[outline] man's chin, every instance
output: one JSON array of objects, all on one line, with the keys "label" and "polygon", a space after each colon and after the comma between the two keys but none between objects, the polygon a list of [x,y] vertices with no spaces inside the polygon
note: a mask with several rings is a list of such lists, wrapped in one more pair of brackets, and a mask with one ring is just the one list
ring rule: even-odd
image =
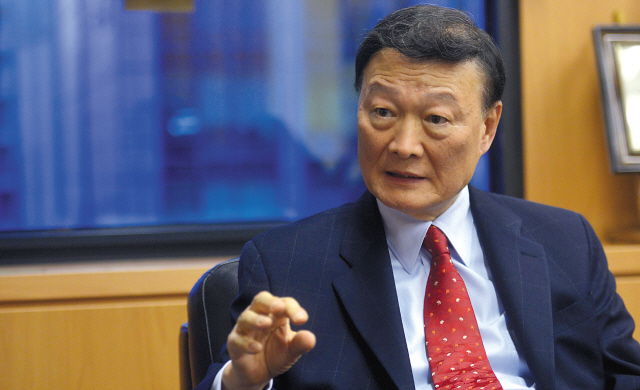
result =
[{"label": "man's chin", "polygon": [[384,205],[391,208],[402,212],[414,218],[427,221],[432,221],[443,213],[453,202],[453,199],[449,202],[425,202],[424,197],[421,197],[420,202],[410,199],[400,199],[382,196],[383,197],[377,197]]}]

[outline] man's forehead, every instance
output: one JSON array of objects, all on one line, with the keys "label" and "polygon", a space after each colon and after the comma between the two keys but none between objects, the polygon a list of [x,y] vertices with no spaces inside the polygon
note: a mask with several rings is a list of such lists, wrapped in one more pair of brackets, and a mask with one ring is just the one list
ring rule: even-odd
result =
[{"label": "man's forehead", "polygon": [[[383,84],[377,80],[372,80],[372,82],[367,86],[366,93],[371,96],[380,95],[391,96],[393,97],[401,95],[402,91],[394,86]],[[418,91],[426,98],[447,101],[454,103],[458,101],[457,97],[454,93],[444,90],[422,89],[424,90]]]},{"label": "man's forehead", "polygon": [[436,98],[454,101],[458,100],[456,95],[447,90],[448,87],[465,84],[469,87],[476,89],[482,94],[485,80],[485,76],[477,61],[471,60],[463,62],[447,62],[439,60],[416,60],[405,57],[396,50],[385,48],[373,56],[365,69],[361,95],[377,94],[396,95],[401,92],[401,86],[408,85],[420,89],[425,89],[419,92],[432,95]]},{"label": "man's forehead", "polygon": [[462,61],[446,61],[442,59],[425,59],[413,58],[406,56],[397,50],[390,48],[383,48],[371,57],[364,70],[365,72],[377,64],[400,64],[409,69],[421,70],[432,67],[434,68],[453,69],[468,65],[474,68],[478,74],[484,74],[484,73],[477,59],[469,59]]}]

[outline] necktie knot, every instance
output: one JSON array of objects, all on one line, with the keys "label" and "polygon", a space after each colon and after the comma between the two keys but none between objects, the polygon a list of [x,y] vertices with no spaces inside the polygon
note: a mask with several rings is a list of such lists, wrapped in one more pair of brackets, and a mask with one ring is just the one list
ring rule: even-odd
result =
[{"label": "necktie knot", "polygon": [[436,257],[445,253],[449,254],[448,241],[446,236],[440,229],[433,225],[431,225],[428,230],[423,242],[423,246],[431,253],[432,257]]}]

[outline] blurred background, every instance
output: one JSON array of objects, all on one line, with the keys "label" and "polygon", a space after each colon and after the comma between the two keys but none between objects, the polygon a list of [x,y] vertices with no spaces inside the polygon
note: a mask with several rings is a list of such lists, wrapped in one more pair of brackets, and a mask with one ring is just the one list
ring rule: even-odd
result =
[{"label": "blurred background", "polygon": [[[353,87],[354,57],[360,41],[379,19],[399,8],[420,2],[401,0],[196,0],[190,12],[126,11],[122,0],[0,0],[0,229],[5,232],[270,221],[292,221],[358,198],[365,188],[356,161],[356,119],[357,97]],[[485,29],[487,8],[484,0],[455,0],[434,2],[467,11]],[[493,189],[488,157],[483,158],[472,183],[483,189]]]}]

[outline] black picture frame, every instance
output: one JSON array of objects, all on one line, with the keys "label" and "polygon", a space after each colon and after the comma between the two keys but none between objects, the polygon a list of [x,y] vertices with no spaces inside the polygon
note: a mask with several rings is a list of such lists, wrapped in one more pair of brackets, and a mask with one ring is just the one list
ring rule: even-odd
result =
[{"label": "black picture frame", "polygon": [[[605,123],[609,154],[610,168],[614,173],[631,172],[640,172],[640,26],[600,25],[594,27],[593,32],[601,90],[601,98]],[[634,77],[628,76],[634,73]]]}]

